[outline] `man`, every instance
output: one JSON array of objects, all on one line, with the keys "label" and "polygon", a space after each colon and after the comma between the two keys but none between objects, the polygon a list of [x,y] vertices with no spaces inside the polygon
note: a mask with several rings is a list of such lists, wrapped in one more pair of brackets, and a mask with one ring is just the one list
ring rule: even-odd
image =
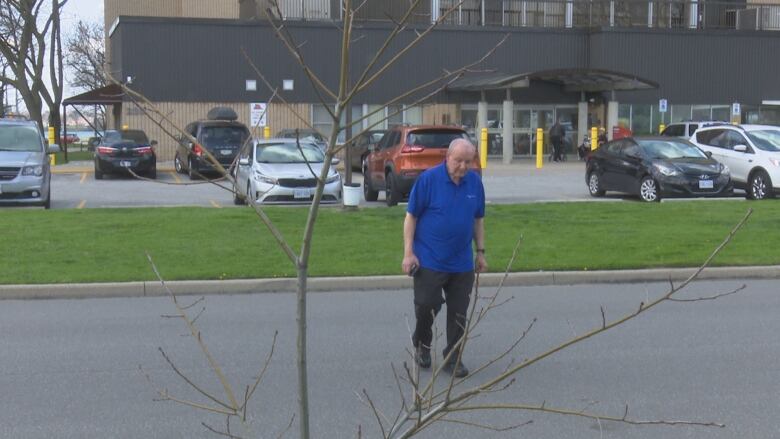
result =
[{"label": "man", "polygon": [[[426,171],[419,176],[411,192],[403,229],[404,243],[403,272],[414,276],[414,297],[416,324],[413,339],[415,350],[415,359],[421,368],[429,368],[431,364],[432,325],[436,314],[440,311],[442,303],[447,303],[447,343],[444,349],[444,359],[452,351],[450,358],[443,366],[443,370],[457,377],[465,377],[469,370],[458,360],[459,351],[455,349],[464,333],[470,295],[475,277],[475,271],[482,272],[488,268],[485,256],[483,219],[485,211],[484,189],[479,175],[470,168],[476,158],[476,149],[467,139],[455,139],[449,146],[445,162]],[[476,246],[476,262],[472,252],[472,240]]]},{"label": "man", "polygon": [[560,122],[559,118],[550,129],[549,132],[550,141],[552,145],[553,149],[553,160],[556,162],[561,160],[562,148],[562,142],[565,135],[565,130]]}]

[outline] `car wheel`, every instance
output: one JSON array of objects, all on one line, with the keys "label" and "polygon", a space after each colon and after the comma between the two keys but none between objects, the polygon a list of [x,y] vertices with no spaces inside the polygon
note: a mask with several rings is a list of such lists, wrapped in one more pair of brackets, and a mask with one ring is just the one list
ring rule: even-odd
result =
[{"label": "car wheel", "polygon": [[396,183],[395,178],[392,172],[388,172],[386,176],[386,204],[389,206],[396,206],[401,199],[402,195],[398,190]]},{"label": "car wheel", "polygon": [[178,154],[176,154],[174,159],[174,163],[175,171],[180,174],[184,173],[183,165],[180,158]]},{"label": "car wheel", "polygon": [[96,180],[102,180],[104,175],[104,174],[96,163],[95,166],[94,172],[94,176]]},{"label": "car wheel", "polygon": [[588,180],[588,188],[591,196],[596,197],[600,197],[604,195],[605,191],[602,187],[600,182],[600,178],[597,172],[594,171],[589,175]]},{"label": "car wheel", "polygon": [[47,210],[50,209],[51,205],[51,188],[50,185],[47,193],[47,197],[43,204],[42,203],[43,208]]},{"label": "car wheel", "polygon": [[363,170],[363,185],[364,199],[367,201],[377,201],[378,197],[378,191],[374,190],[371,184],[370,176],[368,176],[367,165],[364,159]]},{"label": "car wheel", "polygon": [[659,189],[656,181],[651,177],[647,176],[642,179],[640,184],[640,188],[639,195],[641,200],[647,202],[655,202],[660,201]]},{"label": "car wheel", "polygon": [[773,197],[771,178],[763,171],[757,171],[751,175],[746,193],[748,199],[759,200]]},{"label": "car wheel", "polygon": [[150,179],[156,179],[157,177],[157,170],[155,165],[149,172],[148,170],[147,177]]},{"label": "car wheel", "polygon": [[199,178],[198,174],[194,171],[193,166],[193,160],[190,158],[188,161],[188,175],[190,180],[195,180],[199,179]]}]

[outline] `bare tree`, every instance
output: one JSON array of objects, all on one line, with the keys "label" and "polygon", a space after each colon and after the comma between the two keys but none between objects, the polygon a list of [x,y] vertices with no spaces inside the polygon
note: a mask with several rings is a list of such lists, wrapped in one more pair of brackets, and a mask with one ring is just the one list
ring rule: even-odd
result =
[{"label": "bare tree", "polygon": [[67,0],[4,0],[0,5],[0,55],[5,58],[9,69],[0,79],[14,87],[20,95],[31,117],[43,129],[43,105],[47,106],[49,110],[48,124],[55,128],[55,137],[59,136],[61,125],[60,107],[63,93],[63,63],[61,39],[60,14]]},{"label": "bare tree", "polygon": [[[310,171],[318,181],[297,251],[285,238],[259,205],[251,198],[246,200],[266,226],[297,271],[297,361],[299,406],[297,415],[301,439],[310,438],[308,394],[307,355],[307,280],[314,228],[318,215],[324,185],[332,160],[338,152],[351,142],[351,137],[339,146],[337,140],[339,133],[348,127],[342,120],[342,115],[356,95],[379,82],[392,65],[407,54],[454,11],[461,5],[457,1],[428,26],[410,28],[408,23],[422,0],[412,0],[405,15],[394,22],[393,29],[371,59],[359,67],[357,80],[352,83],[350,69],[357,67],[350,60],[350,49],[355,40],[355,14],[365,2],[354,8],[350,0],[343,0],[342,8],[340,64],[337,84],[328,84],[307,64],[302,47],[306,43],[297,41],[283,19],[279,5],[273,0],[265,13],[276,34],[305,74],[332,120],[332,132],[324,133],[328,141],[323,168],[318,171],[310,167]],[[435,386],[441,368],[436,370],[427,383],[421,383],[418,372],[404,364],[404,373],[395,373],[402,404],[394,417],[387,417],[375,407],[368,393],[364,391],[366,405],[373,411],[385,438],[404,438],[411,437],[436,422],[448,420],[447,416],[458,412],[501,409],[551,413],[617,421],[632,424],[650,424],[720,426],[713,422],[655,420],[643,421],[628,417],[628,410],[621,416],[604,416],[579,410],[517,404],[512,405],[470,404],[475,397],[498,392],[511,386],[516,375],[524,369],[574,345],[622,324],[664,302],[681,300],[674,295],[695,279],[747,219],[749,213],[692,277],[679,286],[671,285],[668,293],[654,300],[639,304],[637,311],[609,322],[602,311],[602,325],[592,331],[563,343],[535,357],[516,364],[509,362],[504,371],[473,388],[460,390],[463,381],[450,377],[443,388]],[[444,70],[436,77],[417,85],[384,103],[387,107],[402,102],[418,105],[438,93],[448,84],[476,68],[502,44],[502,40],[472,63],[456,69]],[[172,137],[181,136],[196,145],[197,141],[175,124],[145,97],[110,78],[120,85],[137,106]],[[489,312],[501,304],[497,294],[487,297],[487,305],[478,310],[475,299],[460,346],[465,347],[479,323],[485,319]],[[228,416],[228,431],[210,430],[229,437],[239,437],[229,431],[230,419],[245,415],[239,411],[245,406],[228,386],[222,385],[229,398],[228,410],[220,409],[215,412]],[[284,105],[304,124],[314,129],[305,115],[298,114],[277,91],[245,52],[245,57],[272,95],[268,102],[275,100]],[[502,354],[479,367],[474,373],[479,373],[506,358],[532,328],[532,322],[519,338]],[[208,161],[224,173],[224,179],[231,185],[223,188],[239,193],[233,177],[205,150]],[[351,122],[351,127],[356,127],[373,113]],[[410,388],[411,397],[407,399],[402,388],[405,384]],[[200,339],[189,320],[188,326],[200,344]],[[715,295],[700,300],[717,298],[722,295]],[[462,353],[464,349],[453,349],[452,352]],[[209,361],[213,360],[202,346]],[[399,44],[401,35],[407,40]],[[496,427],[474,425],[492,429]]]},{"label": "bare tree", "polygon": [[[75,89],[86,91],[98,89],[106,85],[106,79],[103,70],[105,66],[105,44],[104,33],[102,24],[79,20],[73,33],[66,38],[65,47],[65,66],[70,71],[69,85]],[[83,115],[94,120],[96,128],[105,127],[105,106],[95,106],[94,109],[86,109],[82,110]]]}]

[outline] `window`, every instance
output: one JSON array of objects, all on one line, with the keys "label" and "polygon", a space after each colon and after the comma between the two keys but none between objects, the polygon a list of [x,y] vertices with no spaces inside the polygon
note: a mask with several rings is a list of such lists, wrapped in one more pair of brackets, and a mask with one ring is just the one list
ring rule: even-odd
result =
[{"label": "window", "polygon": [[725,146],[729,149],[733,149],[737,145],[744,145],[748,147],[748,151],[750,151],[749,143],[748,142],[743,135],[735,131],[731,130],[727,130],[726,140],[726,144]]},{"label": "window", "polygon": [[697,124],[691,123],[693,124],[690,124],[689,123],[687,136],[692,136],[694,132],[698,129],[699,125]]},{"label": "window", "polygon": [[627,157],[636,158],[641,157],[641,151],[639,147],[635,144],[630,142],[625,142],[625,146],[622,150],[622,154]]},{"label": "window", "polygon": [[316,104],[312,106],[312,126],[324,135],[324,136],[329,138],[331,133],[333,129],[333,120],[327,109],[321,104]]},{"label": "window", "polygon": [[392,106],[387,106],[386,111],[387,118],[386,125],[389,128],[403,124],[403,107],[400,105],[390,105]]},{"label": "window", "polygon": [[678,137],[685,136],[685,126],[681,124],[676,124],[678,125],[670,125],[664,130],[663,135],[666,136],[671,136]]},{"label": "window", "polygon": [[691,119],[691,105],[671,105],[671,122],[682,122]]},{"label": "window", "polygon": [[722,134],[724,130],[720,129],[711,129],[713,130],[698,131],[695,136],[696,136],[696,141],[701,144],[713,146],[718,146],[714,141],[715,138]]}]

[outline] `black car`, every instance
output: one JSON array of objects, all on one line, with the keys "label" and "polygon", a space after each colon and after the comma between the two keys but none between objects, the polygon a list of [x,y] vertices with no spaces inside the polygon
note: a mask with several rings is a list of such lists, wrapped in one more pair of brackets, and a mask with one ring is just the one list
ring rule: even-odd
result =
[{"label": "black car", "polygon": [[179,173],[187,173],[191,179],[197,179],[206,174],[218,172],[218,168],[207,159],[204,149],[208,151],[224,169],[229,170],[241,149],[250,137],[250,132],[246,125],[237,121],[237,114],[232,109],[225,107],[216,107],[208,112],[207,119],[190,123],[185,127],[186,132],[198,141],[193,144],[187,136],[181,136],[174,159],[174,168]]},{"label": "black car", "polygon": [[156,140],[150,142],[144,131],[140,130],[127,130],[115,131],[111,130],[105,132],[95,147],[94,158],[95,179],[102,179],[104,174],[119,173],[127,174],[129,169],[136,174],[145,176],[154,179],[157,173],[156,164],[156,154],[154,148],[157,144]]},{"label": "black car", "polygon": [[586,181],[590,194],[595,197],[603,196],[606,191],[614,191],[632,194],[638,194],[641,200],[649,202],[657,201],[666,196],[691,197],[731,196],[733,188],[728,167],[714,160],[693,144],[683,139],[667,137],[657,137],[639,138],[628,137],[609,142],[590,154],[586,161]]}]

